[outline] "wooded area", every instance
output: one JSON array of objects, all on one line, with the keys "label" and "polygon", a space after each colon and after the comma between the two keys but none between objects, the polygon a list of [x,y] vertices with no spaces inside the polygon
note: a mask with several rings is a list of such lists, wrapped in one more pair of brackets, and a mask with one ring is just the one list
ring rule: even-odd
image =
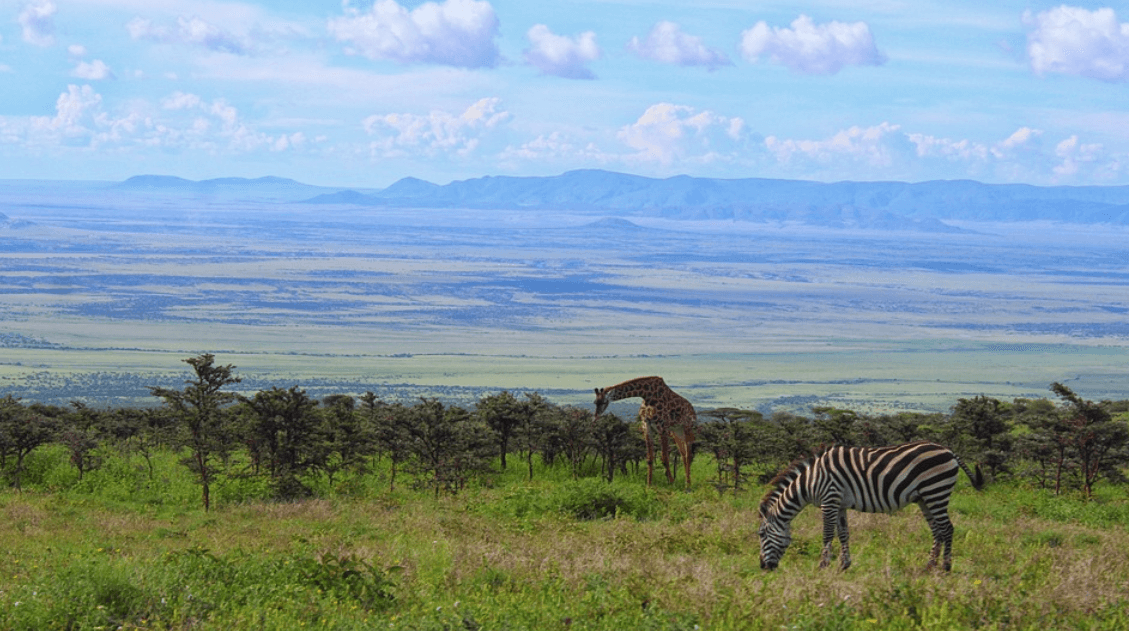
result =
[{"label": "wooded area", "polygon": [[[23,402],[11,394],[0,400],[0,466],[10,486],[25,485],[27,459],[35,450],[54,442],[66,448],[78,480],[117,454],[133,453],[144,457],[150,478],[154,477],[152,454],[163,449],[182,454],[181,462],[196,475],[204,508],[211,508],[210,488],[217,475],[251,477],[269,480],[270,499],[289,500],[315,495],[310,481],[320,476],[332,483],[345,474],[368,474],[382,459],[389,489],[403,483],[435,493],[459,493],[467,484],[503,467],[523,467],[532,479],[535,459],[543,466],[568,468],[574,478],[602,476],[609,481],[644,461],[646,452],[636,418],[629,422],[611,413],[594,419],[591,409],[554,404],[535,392],[519,396],[506,391],[481,398],[472,410],[425,398],[413,404],[382,401],[370,392],[361,396],[335,395],[315,400],[299,387],[271,388],[246,397],[229,389],[240,381],[232,365],[216,365],[214,355],[206,354],[184,360],[193,370],[184,390],[151,387],[152,394],[164,402],[160,407],[94,409],[76,400],[68,407]],[[810,417],[781,411],[766,417],[761,412],[732,408],[699,410],[700,424],[694,454],[708,454],[716,465],[716,477],[698,484],[714,484],[719,490],[754,486],[793,459],[832,444],[870,446],[929,440],[951,447],[966,460],[982,464],[993,479],[1016,478],[1055,492],[1078,488],[1088,497],[1099,482],[1125,484],[1124,468],[1129,461],[1129,401],[1090,402],[1058,382],[1049,387],[1059,399],[1019,399],[1007,402],[984,396],[958,400],[948,414],[907,412],[873,415],[829,407],[813,407]]]}]

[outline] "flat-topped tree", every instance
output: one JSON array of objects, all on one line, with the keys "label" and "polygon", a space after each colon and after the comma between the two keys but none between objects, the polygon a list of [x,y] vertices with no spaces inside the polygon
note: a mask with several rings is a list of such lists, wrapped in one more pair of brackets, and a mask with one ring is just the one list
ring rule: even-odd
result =
[{"label": "flat-topped tree", "polygon": [[204,354],[183,360],[194,368],[195,379],[186,380],[187,387],[182,391],[156,387],[149,388],[152,395],[161,398],[177,418],[184,432],[184,442],[192,452],[187,464],[195,472],[202,487],[202,498],[205,510],[210,510],[210,485],[216,472],[216,460],[230,449],[233,443],[230,425],[224,408],[235,400],[235,393],[221,391],[225,386],[240,382],[241,378],[233,377],[233,365],[219,366],[214,365],[214,354]]}]

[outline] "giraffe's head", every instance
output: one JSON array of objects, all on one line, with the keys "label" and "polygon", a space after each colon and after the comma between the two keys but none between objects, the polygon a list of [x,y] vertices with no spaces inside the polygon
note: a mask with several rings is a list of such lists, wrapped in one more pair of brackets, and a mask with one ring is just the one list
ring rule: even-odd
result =
[{"label": "giraffe's head", "polygon": [[595,388],[596,399],[595,400],[595,418],[598,418],[606,409],[610,401],[607,395],[607,389],[603,388]]}]

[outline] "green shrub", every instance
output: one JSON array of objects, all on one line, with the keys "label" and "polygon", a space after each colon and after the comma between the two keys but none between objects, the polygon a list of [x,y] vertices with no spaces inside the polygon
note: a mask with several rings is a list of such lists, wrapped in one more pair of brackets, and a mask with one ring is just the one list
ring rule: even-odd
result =
[{"label": "green shrub", "polygon": [[20,594],[15,595],[6,620],[0,620],[4,628],[15,630],[119,628],[125,626],[138,625],[154,616],[160,606],[160,598],[156,591],[126,565],[110,559],[89,558],[72,562],[61,568],[50,581],[42,585],[25,587]]},{"label": "green shrub", "polygon": [[627,516],[637,519],[647,519],[655,514],[655,501],[644,488],[611,484],[599,479],[582,479],[562,487],[557,498],[557,509],[561,513],[577,519],[588,520]]}]

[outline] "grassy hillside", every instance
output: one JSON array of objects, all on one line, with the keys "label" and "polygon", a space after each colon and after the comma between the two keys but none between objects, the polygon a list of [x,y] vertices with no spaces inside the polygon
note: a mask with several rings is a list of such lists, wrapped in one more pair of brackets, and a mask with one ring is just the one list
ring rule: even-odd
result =
[{"label": "grassy hillside", "polygon": [[77,483],[61,449],[37,452],[27,492],[0,494],[0,629],[702,629],[1129,628],[1129,506],[1122,486],[1089,503],[999,483],[977,494],[962,477],[952,508],[956,532],[952,574],[924,570],[931,539],[916,506],[890,516],[851,513],[854,566],[847,572],[817,570],[820,530],[817,511],[809,508],[796,520],[794,542],[776,573],[759,570],[755,509],[763,488],[721,495],[709,484],[713,463],[703,456],[695,463],[696,486],[688,493],[662,483],[647,491],[637,473],[608,484],[591,479],[573,480],[560,470],[537,470],[531,483],[514,469],[455,497],[439,497],[402,487],[389,492],[384,474],[338,481],[324,499],[282,504],[259,501],[253,481],[228,479],[217,489],[218,511],[200,512],[194,485],[173,454],[159,454],[151,481],[140,458],[114,460]]}]

